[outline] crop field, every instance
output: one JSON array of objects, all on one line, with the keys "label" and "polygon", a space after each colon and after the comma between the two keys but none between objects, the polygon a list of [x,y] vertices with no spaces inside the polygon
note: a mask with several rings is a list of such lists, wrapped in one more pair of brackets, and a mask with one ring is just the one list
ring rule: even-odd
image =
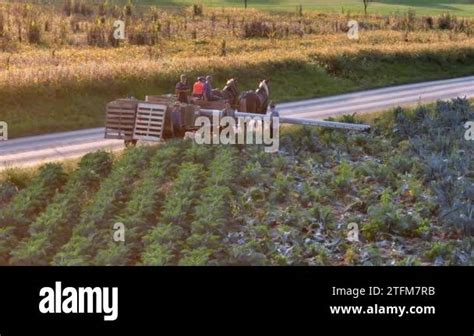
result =
[{"label": "crop field", "polygon": [[[142,99],[146,95],[170,93],[182,72],[192,79],[197,75],[213,74],[216,87],[222,87],[228,78],[237,78],[239,91],[254,89],[259,81],[270,76],[272,80],[272,100],[279,102],[397,84],[474,74],[474,20],[459,13],[426,14],[418,9],[386,13],[371,12],[367,15],[340,9],[332,14],[306,8],[306,3],[283,11],[221,7],[217,1],[213,5],[160,6],[161,1],[150,7],[151,1],[129,6],[126,2],[107,2],[75,1],[23,3],[12,1],[0,3],[0,120],[8,122],[10,137],[15,137],[100,126],[104,125],[104,107],[106,103],[120,97],[133,96]],[[126,40],[120,41],[113,39],[114,21],[119,18],[125,19]],[[359,40],[349,40],[347,34],[347,22],[352,19],[358,20],[360,29]],[[472,6],[460,1],[451,5]],[[371,2],[369,9],[379,4]]]},{"label": "crop field", "polygon": [[[378,116],[371,121],[373,128],[369,133],[353,133],[320,128],[292,127],[283,129],[279,154],[267,154],[258,146],[213,146],[197,145],[190,140],[175,140],[158,146],[130,148],[117,158],[106,152],[89,153],[72,172],[59,164],[47,164],[28,179],[8,171],[0,185],[0,263],[14,265],[474,265],[472,251],[474,223],[474,142],[465,140],[463,124],[467,120],[474,120],[474,109],[467,100],[457,99],[411,110],[398,109]],[[125,228],[125,241],[113,240],[117,222]],[[358,240],[349,240],[349,227],[359,227]],[[360,122],[358,116],[343,116],[345,122]]]}]

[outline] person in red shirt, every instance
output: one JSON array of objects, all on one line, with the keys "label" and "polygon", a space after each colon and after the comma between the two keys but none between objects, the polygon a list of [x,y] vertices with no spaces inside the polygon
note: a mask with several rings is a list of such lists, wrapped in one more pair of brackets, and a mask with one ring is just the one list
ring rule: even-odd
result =
[{"label": "person in red shirt", "polygon": [[193,90],[193,94],[192,92],[193,97],[195,97],[202,98],[203,96],[204,90],[205,78],[201,76],[199,77],[198,77],[196,82],[194,83]]}]

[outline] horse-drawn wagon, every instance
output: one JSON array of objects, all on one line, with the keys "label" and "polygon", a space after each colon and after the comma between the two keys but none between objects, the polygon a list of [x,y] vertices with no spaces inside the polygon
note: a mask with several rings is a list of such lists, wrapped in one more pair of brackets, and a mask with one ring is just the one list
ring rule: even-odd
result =
[{"label": "horse-drawn wagon", "polygon": [[[231,116],[235,118],[252,118],[269,113],[273,116],[277,115],[275,108],[270,108],[268,81],[262,81],[255,92],[249,91],[240,96],[236,87],[235,80],[229,80],[223,90],[219,92],[220,100],[212,101],[190,97],[188,103],[180,103],[174,95],[147,96],[143,102],[134,98],[116,100],[108,103],[106,108],[107,112],[106,117],[105,138],[112,139],[123,139],[126,146],[136,144],[137,140],[158,141],[168,138],[182,137],[188,131],[194,131],[198,128],[195,125],[196,118],[200,116],[206,116],[218,121],[225,116]],[[354,130],[366,130],[371,128],[367,125],[363,125],[314,120],[298,119],[280,116],[279,123],[307,125]]]}]

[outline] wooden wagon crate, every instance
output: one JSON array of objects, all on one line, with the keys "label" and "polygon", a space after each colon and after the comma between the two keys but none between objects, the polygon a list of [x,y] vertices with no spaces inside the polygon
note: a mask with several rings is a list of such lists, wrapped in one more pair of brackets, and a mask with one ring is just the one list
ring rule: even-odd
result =
[{"label": "wooden wagon crate", "polygon": [[132,140],[135,124],[136,115],[138,100],[120,99],[107,104],[106,110],[107,112],[106,117],[105,134],[105,138],[110,139],[115,139]]},{"label": "wooden wagon crate", "polygon": [[[193,129],[196,117],[196,111],[198,111],[200,107],[198,105],[190,104],[184,104],[177,101],[175,96],[169,95],[163,95],[161,96],[146,96],[145,101],[150,103],[163,104],[168,105],[168,108],[165,123],[165,127],[164,131],[168,134],[173,134],[173,121],[179,120],[179,125],[175,125],[174,127],[178,126],[178,128],[184,129]],[[176,118],[174,114],[178,112],[179,111],[180,115]]]},{"label": "wooden wagon crate", "polygon": [[148,95],[150,96],[145,96],[145,101],[148,103],[167,105],[167,108],[163,130],[165,135],[168,136],[172,136],[173,132],[173,127],[171,117],[172,107],[176,102],[176,97],[172,95]]},{"label": "wooden wagon crate", "polygon": [[160,141],[163,137],[163,133],[165,126],[165,121],[168,109],[168,105],[162,104],[156,104],[139,102],[137,106],[137,110],[136,119],[133,135],[133,140]]},{"label": "wooden wagon crate", "polygon": [[168,96],[147,96],[147,101],[143,101],[126,99],[120,99],[107,104],[107,109],[105,133],[105,138],[112,139],[121,139],[127,141],[145,140],[146,141],[159,141],[166,137],[174,137],[179,136],[189,129],[193,129],[196,117],[196,113],[199,109],[199,105],[184,104],[174,101]]}]

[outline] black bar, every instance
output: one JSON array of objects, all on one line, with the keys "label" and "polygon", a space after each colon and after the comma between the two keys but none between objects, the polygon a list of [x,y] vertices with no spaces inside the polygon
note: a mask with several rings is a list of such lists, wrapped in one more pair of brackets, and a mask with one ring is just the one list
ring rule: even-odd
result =
[{"label": "black bar", "polygon": [[[132,335],[173,335],[188,331],[201,335],[215,330],[226,336],[227,331],[248,333],[258,327],[268,332],[282,328],[289,328],[295,332],[308,328],[315,335],[330,335],[322,330],[329,330],[336,335],[343,331],[355,335],[360,333],[384,335],[387,331],[410,332],[415,327],[422,327],[423,335],[436,334],[441,330],[448,330],[450,335],[473,335],[473,268],[452,267],[446,268],[424,267],[281,267],[203,268],[181,267],[2,267],[0,271],[1,287],[0,332],[2,336],[31,334],[30,330],[39,335],[80,333],[90,335],[115,335],[126,331]],[[118,318],[114,321],[104,321],[103,314],[43,314],[39,311],[40,291],[42,287],[54,287],[59,280],[64,287],[118,287]],[[347,305],[375,305],[382,306],[432,306],[436,308],[435,314],[408,315],[402,316],[376,314],[336,315],[330,313],[330,306]],[[389,287],[415,288],[419,287],[434,288],[434,295],[370,296],[367,288],[377,286],[385,290]],[[332,296],[333,287],[346,289],[365,288],[367,293],[356,298],[352,296]]]}]

